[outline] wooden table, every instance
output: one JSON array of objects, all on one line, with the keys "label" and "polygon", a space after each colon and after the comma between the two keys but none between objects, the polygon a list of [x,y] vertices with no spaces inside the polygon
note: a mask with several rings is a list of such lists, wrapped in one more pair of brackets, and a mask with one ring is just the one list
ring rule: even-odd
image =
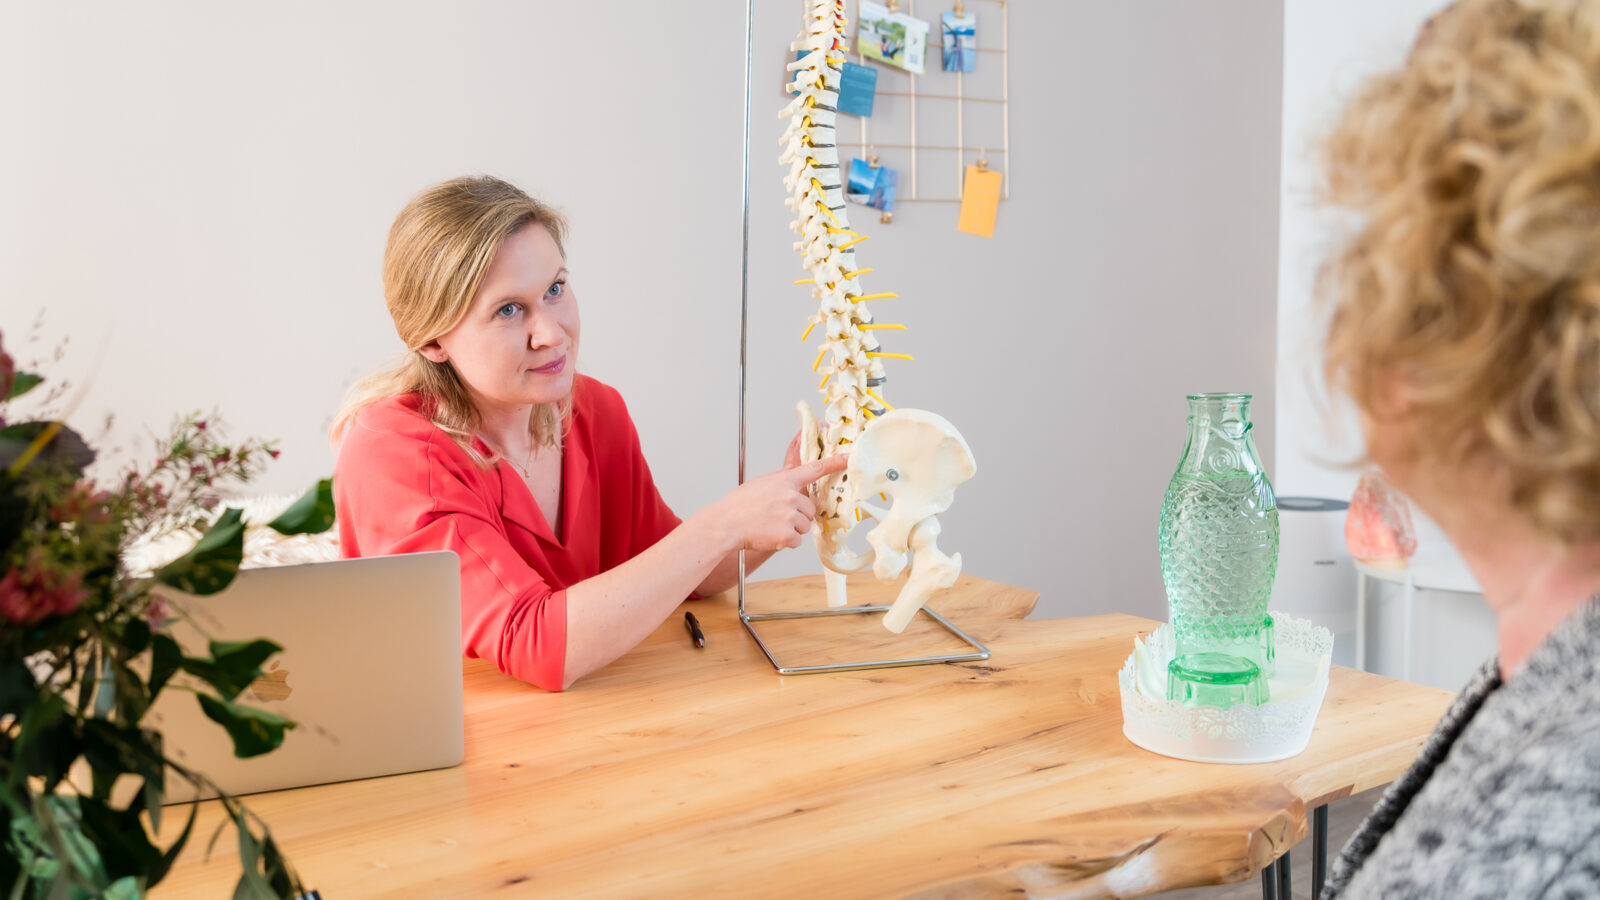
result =
[{"label": "wooden table", "polygon": [[[1169,759],[1135,747],[1123,738],[1116,675],[1136,635],[1159,624],[1119,613],[1078,619],[1024,620],[1038,594],[965,576],[933,604],[994,651],[989,662],[798,676],[778,676],[742,629],[730,596],[689,604],[703,623],[708,647],[696,651],[676,614],[637,649],[564,694],[549,694],[502,676],[480,661],[466,662],[466,764],[456,768],[249,797],[305,878],[327,900],[374,896],[733,897],[900,897],[1130,896],[1250,877],[1306,834],[1306,809],[1390,781],[1407,767],[1452,695],[1337,666],[1310,747],[1292,760],[1253,766],[1204,765]],[[798,620],[793,633],[762,633],[793,655],[836,653],[859,657],[949,640],[922,616],[897,640],[867,616]],[[238,868],[226,837],[209,863],[200,861],[217,810],[209,803],[192,843],[156,897],[227,897]],[[751,585],[750,609],[823,607],[820,576]],[[852,602],[883,602],[894,588],[868,580],[852,583]],[[169,832],[188,817],[168,814]]]}]

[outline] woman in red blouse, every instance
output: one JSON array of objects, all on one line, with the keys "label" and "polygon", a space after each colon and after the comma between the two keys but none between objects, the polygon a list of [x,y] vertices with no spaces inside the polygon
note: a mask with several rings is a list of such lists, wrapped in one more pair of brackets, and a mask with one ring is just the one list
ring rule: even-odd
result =
[{"label": "woman in red blouse", "polygon": [[492,660],[501,671],[549,690],[559,690],[615,659],[648,635],[686,596],[727,590],[737,579],[738,550],[747,550],[747,566],[758,565],[779,548],[799,546],[815,512],[805,485],[845,466],[843,455],[801,466],[793,444],[783,469],[747,482],[682,522],[659,497],[623,400],[613,388],[575,372],[580,320],[562,249],[565,227],[558,213],[497,178],[454,179],[422,192],[402,210],[391,229],[384,261],[385,298],[398,333],[409,349],[404,361],[353,386],[331,434],[339,450],[334,484],[343,553],[352,557],[447,549],[460,556],[464,653]]}]

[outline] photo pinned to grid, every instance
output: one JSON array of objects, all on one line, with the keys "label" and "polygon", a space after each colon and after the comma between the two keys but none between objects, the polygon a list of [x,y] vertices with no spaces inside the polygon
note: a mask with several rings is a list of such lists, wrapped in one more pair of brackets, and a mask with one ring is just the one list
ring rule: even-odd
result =
[{"label": "photo pinned to grid", "polygon": [[[962,203],[967,171],[984,157],[983,171],[1000,174],[999,202],[1010,198],[1008,0],[958,0],[932,15],[929,52],[941,55],[939,65],[928,65],[921,76],[897,66],[883,64],[860,50],[859,27],[851,48],[856,62],[879,69],[873,120],[859,119],[852,139],[847,126],[840,129],[837,140],[842,154],[864,155],[874,148],[896,173],[894,206],[905,203]],[[859,8],[880,7],[892,15],[919,18],[917,0],[874,2],[863,0]],[[943,59],[946,45],[945,20],[948,13],[951,23],[949,42],[957,68],[946,72]],[[893,215],[886,211],[880,221],[888,223]],[[934,4],[923,0],[923,10]]]}]

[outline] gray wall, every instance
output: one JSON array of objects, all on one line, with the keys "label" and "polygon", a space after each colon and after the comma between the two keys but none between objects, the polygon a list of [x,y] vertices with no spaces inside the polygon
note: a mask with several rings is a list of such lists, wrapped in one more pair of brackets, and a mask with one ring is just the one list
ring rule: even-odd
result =
[{"label": "gray wall", "polygon": [[[220,407],[236,432],[281,437],[285,454],[260,488],[291,492],[332,469],[321,434],[345,384],[398,348],[381,304],[377,265],[388,221],[415,189],[461,172],[500,173],[568,210],[575,233],[568,249],[585,321],[582,368],[624,391],[667,500],[687,514],[733,484],[738,322],[743,5],[726,1],[685,10],[659,3],[281,3],[259,12],[198,2],[75,5],[0,3],[0,103],[9,133],[0,154],[0,327],[13,348],[43,308],[46,325],[24,357],[46,354],[70,332],[66,358],[50,371],[90,390],[72,420],[89,429],[114,411],[112,443],[131,447],[181,409]],[[1164,616],[1154,537],[1161,494],[1182,446],[1186,391],[1253,390],[1265,456],[1271,458],[1282,7],[1278,4],[1231,0],[1010,4],[1012,191],[991,241],[954,232],[954,205],[911,204],[861,248],[876,287],[906,298],[878,308],[913,329],[895,341],[919,360],[892,368],[891,402],[940,411],[968,435],[981,468],[945,519],[947,549],[962,551],[969,573],[1041,590],[1043,616],[1122,611]],[[751,469],[776,463],[791,431],[793,402],[816,395],[798,334],[810,310],[787,233],[777,153],[780,68],[798,25],[798,2],[758,3],[752,203]],[[771,575],[815,570],[808,551],[774,561]]]},{"label": "gray wall", "polygon": [[[943,519],[942,547],[963,553],[965,572],[1041,590],[1038,615],[1061,616],[1120,610],[1166,618],[1155,539],[1162,494],[1183,446],[1188,391],[1253,391],[1262,452],[1271,460],[1282,16],[1278,3],[1010,3],[1012,189],[991,240],[955,232],[955,205],[907,204],[887,227],[849,210],[872,239],[858,248],[872,291],[896,290],[903,298],[874,303],[875,315],[910,327],[884,340],[917,356],[916,362],[890,362],[889,402],[937,410],[964,431],[980,467]],[[796,341],[811,308],[790,243],[779,168],[770,159],[783,123],[758,118],[752,241],[752,452],[774,456],[791,426],[794,397],[815,397],[815,339],[805,348]],[[781,47],[797,28],[794,16],[762,14],[757,45]],[[936,101],[922,101],[918,119],[926,143],[949,143]],[[937,154],[918,154],[932,187],[953,162]],[[989,46],[994,5],[976,2],[980,45]],[[889,143],[898,129],[874,116],[871,138]],[[885,164],[909,165],[904,152],[879,150]],[[884,72],[878,86],[905,84],[904,76]]]}]

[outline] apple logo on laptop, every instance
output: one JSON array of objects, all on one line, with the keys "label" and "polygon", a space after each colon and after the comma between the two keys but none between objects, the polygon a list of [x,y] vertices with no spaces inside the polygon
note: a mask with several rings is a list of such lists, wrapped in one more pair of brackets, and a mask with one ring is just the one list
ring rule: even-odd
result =
[{"label": "apple logo on laptop", "polygon": [[281,701],[288,698],[293,689],[287,682],[289,671],[280,667],[280,661],[274,660],[269,670],[263,673],[263,676],[253,681],[249,687],[249,693],[257,699],[264,702]]}]

